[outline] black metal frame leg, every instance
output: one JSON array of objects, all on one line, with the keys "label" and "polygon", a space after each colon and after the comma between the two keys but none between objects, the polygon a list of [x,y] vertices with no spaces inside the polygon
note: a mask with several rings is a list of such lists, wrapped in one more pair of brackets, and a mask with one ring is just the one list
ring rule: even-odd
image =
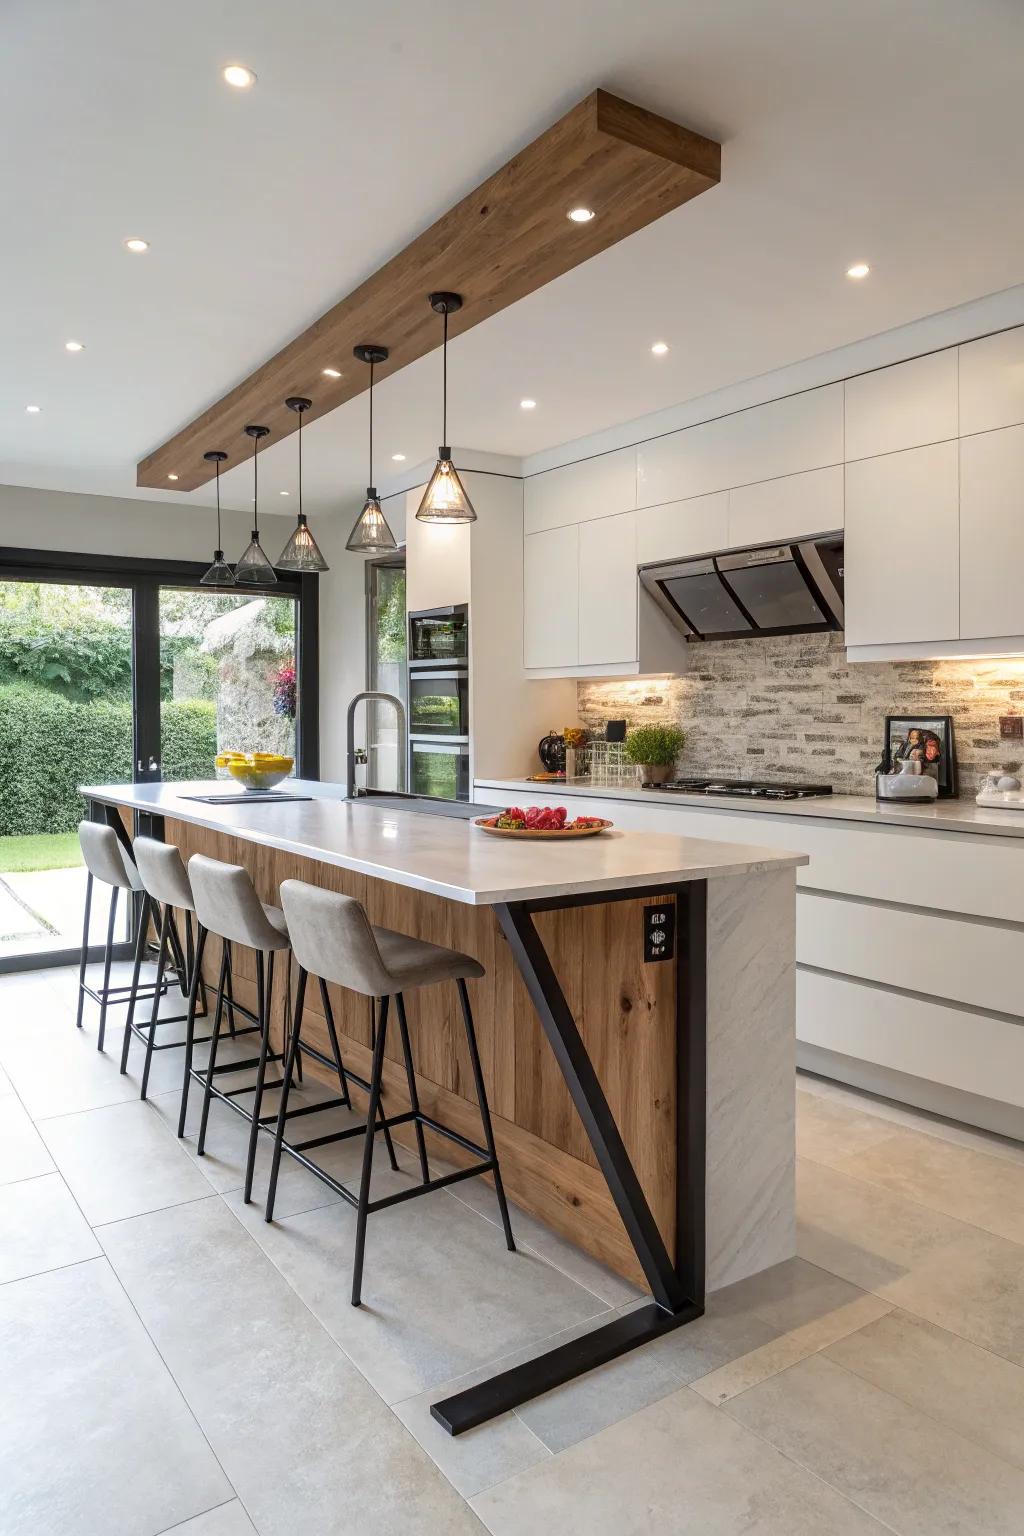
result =
[{"label": "black metal frame leg", "polygon": [[230,942],[223,941],[222,955],[219,975],[213,1032],[211,1036],[204,1090],[200,1125],[197,1143],[197,1156],[203,1156],[205,1152],[205,1143],[212,1092],[213,1080],[216,1069],[216,1060],[224,1009],[226,978],[230,976]]},{"label": "black metal frame leg", "polygon": [[149,920],[151,898],[143,892],[136,941],[128,1011],[124,1031],[120,1067],[120,1074],[125,1075],[127,1071],[130,1045],[134,1024],[134,1017],[142,962],[146,946],[146,936]]},{"label": "black metal frame leg", "polygon": [[511,1253],[516,1250],[494,1137],[493,1130],[480,1059],[471,1007],[465,980],[460,977],[456,981],[463,1016],[486,1149],[494,1163],[493,1179],[507,1247]]},{"label": "black metal frame leg", "polygon": [[190,1085],[192,1074],[192,1063],[194,1046],[196,1007],[201,981],[203,960],[208,934],[207,930],[197,923],[195,956],[190,988],[186,1027],[183,1076],[177,1133],[179,1139],[184,1138]]},{"label": "black metal frame leg", "polygon": [[112,960],[113,942],[119,891],[118,886],[112,886],[111,891],[104,960],[104,970],[101,994],[100,1013],[97,1043],[97,1050],[102,1052],[104,1048],[106,1019],[110,988],[110,975]]},{"label": "black metal frame leg", "polygon": [[361,1286],[365,1252],[365,1241],[375,1135],[369,1133],[375,1123],[381,1096],[381,1085],[390,999],[386,996],[381,999],[372,1063],[367,1118],[367,1132],[365,1136],[357,1210],[356,1236],[353,1260],[351,1303],[355,1308],[361,1305]]},{"label": "black metal frame leg", "polygon": [[290,1090],[298,1052],[308,973],[300,966],[298,970],[297,988],[293,1022],[281,1088],[281,1094],[274,1138],[274,1145],[265,1211],[265,1222],[272,1222],[275,1203],[281,1156]]},{"label": "black metal frame leg", "polygon": [[414,1116],[415,1133],[422,1181],[426,1185],[430,1178],[422,1123],[420,1118],[421,1112],[413,1062],[410,1038],[403,994],[399,992],[395,996],[395,1000],[411,1110]]},{"label": "black metal frame leg", "polygon": [[83,1026],[83,1016],[85,996],[85,981],[88,959],[88,948],[94,878],[90,871],[87,875],[82,944],[79,972],[79,991],[76,1024],[80,1030]]},{"label": "black metal frame leg", "polygon": [[270,1022],[272,1002],[275,952],[271,950],[268,961],[261,950],[256,952],[258,1009],[261,1025],[261,1045],[258,1063],[249,1139],[243,1197],[244,1203],[249,1203],[251,1199],[263,1096],[267,1060],[270,1048]]}]

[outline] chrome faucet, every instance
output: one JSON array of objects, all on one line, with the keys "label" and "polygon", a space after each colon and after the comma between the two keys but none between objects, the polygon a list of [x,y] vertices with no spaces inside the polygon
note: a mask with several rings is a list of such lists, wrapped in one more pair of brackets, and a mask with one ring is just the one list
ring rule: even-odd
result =
[{"label": "chrome faucet", "polygon": [[408,743],[406,710],[401,698],[386,692],[369,690],[357,693],[350,702],[347,713],[347,796],[350,800],[366,790],[357,790],[355,782],[356,756],[355,741],[355,712],[358,704],[363,701],[392,702],[396,710],[399,734],[398,789],[404,790],[406,756]]}]

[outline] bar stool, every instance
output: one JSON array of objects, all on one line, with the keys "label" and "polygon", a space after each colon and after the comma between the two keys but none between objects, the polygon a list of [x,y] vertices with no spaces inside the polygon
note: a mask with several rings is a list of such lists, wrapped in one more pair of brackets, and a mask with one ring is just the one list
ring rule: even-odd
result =
[{"label": "bar stool", "polygon": [[[100,1012],[97,1049],[103,1051],[108,1004],[128,1002],[133,1005],[137,995],[158,997],[166,993],[166,982],[155,992],[148,983],[139,990],[137,964],[131,984],[110,986],[110,977],[118,900],[122,890],[132,895],[143,888],[135,863],[125,854],[113,826],[84,819],[78,829],[80,846],[87,871],[86,891],[78,989],[77,1027],[82,1028],[85,996],[99,1004]],[[88,958],[89,936],[94,884],[97,879],[111,888],[103,964],[103,981],[98,991],[90,986],[85,981]],[[175,959],[181,961],[180,977],[184,980],[184,962],[179,955]]]},{"label": "bar stool", "polygon": [[[283,1061],[283,1056],[270,1050],[270,1028],[275,956],[290,949],[287,926],[281,909],[261,902],[245,868],[196,854],[189,859],[188,874],[199,931],[189,997],[184,1070],[178,1132],[183,1137],[191,1078],[203,1084],[203,1105],[196,1153],[203,1156],[211,1101],[215,1097],[251,1122],[244,1188],[244,1201],[250,1201],[258,1136],[277,1116],[260,1117],[264,1091],[281,1086],[280,1082],[266,1083],[266,1063]],[[255,951],[257,979],[256,1027],[261,1035],[259,1057],[217,1065],[217,1056],[232,964],[231,945],[238,944]],[[194,1028],[204,949],[211,932],[223,941],[213,1030],[206,1070],[193,1068]],[[214,1082],[216,1075],[247,1070],[256,1067],[256,1085],[221,1089]],[[239,1096],[255,1091],[251,1114],[236,1101]]]},{"label": "bar stool", "polygon": [[[370,924],[363,906],[353,898],[292,879],[281,884],[280,895],[299,968],[295,1011],[281,1093],[265,1219],[272,1221],[281,1154],[284,1150],[357,1209],[351,1304],[359,1307],[368,1214],[488,1171],[492,1173],[508,1250],[515,1249],[489,1111],[466,981],[484,976],[484,967],[470,956]],[[369,1092],[366,1124],[292,1145],[284,1140],[293,1067],[300,1044],[307,979],[310,973],[319,979],[326,1012],[330,1019],[325,982],[330,981],[378,1001],[379,1013],[369,1085],[349,1075]],[[455,980],[458,990],[485,1143],[482,1147],[424,1113],[419,1104],[404,997],[405,990]],[[377,1131],[390,1001],[394,997],[411,1109],[383,1120],[384,1127],[414,1124],[422,1181],[415,1187],[373,1200],[369,1196],[375,1135],[364,1134],[370,1125]],[[358,1197],[305,1154],[308,1150],[361,1133],[365,1137]],[[424,1126],[460,1146],[479,1160],[470,1166],[437,1178],[430,1178],[423,1135]]]}]

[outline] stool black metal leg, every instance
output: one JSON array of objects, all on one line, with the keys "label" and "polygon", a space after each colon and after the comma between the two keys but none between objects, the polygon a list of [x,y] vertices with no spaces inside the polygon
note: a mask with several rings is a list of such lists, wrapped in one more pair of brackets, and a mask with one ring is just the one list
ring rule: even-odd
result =
[{"label": "stool black metal leg", "polygon": [[158,1017],[171,933],[173,929],[173,918],[170,904],[165,904],[161,923],[158,952],[156,981],[149,1024],[140,1096],[143,1101],[147,1098],[149,1080],[153,1050],[158,1023]]},{"label": "stool black metal leg", "polygon": [[229,1025],[229,1032],[233,1037],[236,1033],[234,1000],[233,991],[233,975],[229,957],[226,979],[227,1014]]},{"label": "stool black metal leg", "polygon": [[298,970],[298,980],[293,1024],[283,1079],[265,1213],[265,1222],[272,1222],[287,1113],[287,1107],[292,1078],[298,1053],[307,978],[308,973],[300,966]]},{"label": "stool black metal leg", "polygon": [[337,1034],[327,986],[323,978],[318,978],[321,1000],[328,1034],[343,1096],[344,1104],[348,1109],[352,1108],[351,1098]]},{"label": "stool black metal leg", "polygon": [[[379,1122],[382,1128],[392,1170],[398,1172],[398,1165],[390,1130],[385,1113],[383,1103],[383,1084],[378,1104]],[[375,1049],[377,1034],[377,1025],[376,1002],[375,998],[370,998],[370,1040],[371,1052]]]},{"label": "stool black metal leg", "polygon": [[375,1137],[371,1132],[380,1105],[381,1081],[387,1028],[389,999],[386,995],[381,999],[379,1020],[372,1062],[367,1120],[367,1132],[364,1139],[363,1157],[357,1209],[357,1221],[353,1268],[351,1301],[354,1307],[361,1304],[361,1288],[373,1153]]},{"label": "stool black metal leg", "polygon": [[187,964],[178,931],[176,920],[172,910],[169,931],[169,954],[171,966],[177,976],[179,988],[183,996],[187,996],[189,988],[189,982]]},{"label": "stool black metal leg", "polygon": [[190,988],[189,1005],[187,1014],[183,1080],[179,1112],[179,1118],[177,1134],[179,1139],[184,1137],[191,1075],[197,998],[201,982],[202,966],[207,937],[207,930],[197,923],[196,948]]},{"label": "stool black metal leg", "polygon": [[413,1114],[417,1117],[414,1121],[421,1175],[423,1183],[429,1182],[429,1170],[422,1125],[418,1117],[421,1113],[415,1076],[408,1025],[403,994],[397,993],[395,999],[410,1102]]},{"label": "stool black metal leg", "polygon": [[261,1029],[261,1042],[252,1112],[243,1197],[245,1204],[250,1202],[253,1182],[267,1058],[269,1051],[271,1006],[273,986],[274,952],[270,951],[269,965],[262,951],[256,951],[258,1010]]},{"label": "stool black metal leg", "polygon": [[107,1008],[110,985],[110,976],[114,935],[119,891],[118,886],[113,886],[111,896],[107,929],[103,979],[101,995],[100,1014],[97,1044],[97,1050],[102,1052],[104,1047]]},{"label": "stool black metal leg", "polygon": [[465,980],[461,977],[456,980],[466,1031],[467,1041],[484,1135],[484,1141],[489,1155],[494,1161],[493,1176],[496,1195],[508,1250],[515,1252],[515,1246],[493,1133],[493,1129],[479,1055],[472,1013]]},{"label": "stool black metal leg", "polygon": [[82,945],[79,974],[79,992],[76,1024],[78,1028],[82,1028],[85,994],[84,990],[87,962],[90,924],[94,877],[91,873],[87,873]]},{"label": "stool black metal leg", "polygon": [[143,893],[139,917],[139,926],[136,942],[129,1003],[122,1048],[120,1072],[123,1076],[127,1070],[129,1052],[133,1029],[136,1000],[142,961],[145,949],[151,899],[147,893]]},{"label": "stool black metal leg", "polygon": [[205,1080],[203,1102],[197,1148],[197,1155],[204,1155],[212,1087],[224,1008],[225,984],[226,976],[230,974],[230,945],[226,939],[223,943],[221,966],[219,976],[216,1009]]}]

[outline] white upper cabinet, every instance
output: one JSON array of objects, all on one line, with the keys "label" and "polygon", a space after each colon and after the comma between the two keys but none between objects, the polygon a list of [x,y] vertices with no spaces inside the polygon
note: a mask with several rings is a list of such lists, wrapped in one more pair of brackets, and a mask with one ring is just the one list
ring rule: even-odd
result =
[{"label": "white upper cabinet", "polygon": [[965,438],[960,442],[960,637],[965,640],[1024,635],[1024,424]]},{"label": "white upper cabinet", "polygon": [[916,642],[938,642],[958,638],[958,443],[952,441],[863,460],[846,465],[845,530],[845,588],[847,646],[870,646]]},{"label": "white upper cabinet", "polygon": [[[572,668],[579,664],[579,526],[573,525],[526,536],[524,543],[524,661],[526,668]],[[486,621],[478,615],[478,622]]]},{"label": "white upper cabinet", "polygon": [[531,476],[526,480],[524,508],[525,530],[528,535],[552,528],[619,514],[636,507],[636,449],[631,446]]},{"label": "white upper cabinet", "polygon": [[844,474],[842,464],[783,477],[733,489],[728,496],[728,547],[735,548],[777,541],[786,541],[842,529],[844,522]]},{"label": "white upper cabinet", "polygon": [[627,514],[582,524],[579,528],[579,661],[581,665],[621,664],[636,660],[638,653],[637,622],[637,600],[636,513]]},{"label": "white upper cabinet", "polygon": [[681,500],[843,461],[843,385],[835,384],[771,402],[667,435],[637,447],[637,507]]},{"label": "white upper cabinet", "polygon": [[959,349],[959,429],[962,436],[1024,423],[1024,328],[1018,328],[962,345]]},{"label": "white upper cabinet", "polygon": [[950,349],[846,380],[845,390],[845,460],[852,461],[955,438],[958,432],[957,381],[957,348]]},{"label": "white upper cabinet", "polygon": [[720,492],[713,494],[641,509],[636,515],[636,552],[638,565],[717,552],[728,546],[729,492]]}]

